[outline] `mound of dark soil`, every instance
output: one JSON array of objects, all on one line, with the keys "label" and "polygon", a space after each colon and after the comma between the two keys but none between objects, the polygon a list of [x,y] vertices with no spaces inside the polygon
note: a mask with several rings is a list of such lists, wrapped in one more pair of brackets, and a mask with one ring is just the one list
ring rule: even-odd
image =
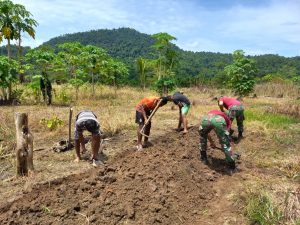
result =
[{"label": "mound of dark soil", "polygon": [[113,159],[107,161],[105,166],[95,169],[91,169],[89,173],[81,174],[55,180],[50,183],[38,185],[19,199],[9,203],[1,203],[0,208],[0,218],[1,224],[196,224],[201,218],[209,202],[217,198],[213,186],[222,175],[224,168],[223,153],[214,151],[218,157],[213,158],[211,166],[203,165],[198,159],[198,133],[196,128],[192,128],[185,137],[180,133],[172,133],[153,141],[154,145],[140,152],[127,150]]}]

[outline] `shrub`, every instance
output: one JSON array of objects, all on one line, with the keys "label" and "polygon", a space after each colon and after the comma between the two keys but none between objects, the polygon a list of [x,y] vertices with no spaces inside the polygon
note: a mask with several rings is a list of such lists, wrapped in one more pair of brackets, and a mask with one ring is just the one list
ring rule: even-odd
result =
[{"label": "shrub", "polygon": [[174,79],[169,77],[164,77],[155,82],[153,89],[161,95],[166,95],[170,92],[176,89],[176,83]]},{"label": "shrub", "polygon": [[56,116],[52,117],[54,118],[48,119],[44,118],[40,120],[40,123],[45,126],[50,130],[55,130],[60,127],[64,125],[64,122]]}]

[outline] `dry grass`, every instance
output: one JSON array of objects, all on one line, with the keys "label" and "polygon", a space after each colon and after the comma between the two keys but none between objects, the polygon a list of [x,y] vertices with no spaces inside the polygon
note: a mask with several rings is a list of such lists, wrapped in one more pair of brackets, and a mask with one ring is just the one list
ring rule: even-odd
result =
[{"label": "dry grass", "polygon": [[259,84],[255,86],[254,94],[255,93],[258,95],[256,96],[274,97],[283,98],[281,97],[288,98],[286,97],[292,98],[296,98],[300,96],[300,91],[299,87],[295,85],[291,82],[281,82],[277,83],[273,82],[268,82],[270,83]]}]

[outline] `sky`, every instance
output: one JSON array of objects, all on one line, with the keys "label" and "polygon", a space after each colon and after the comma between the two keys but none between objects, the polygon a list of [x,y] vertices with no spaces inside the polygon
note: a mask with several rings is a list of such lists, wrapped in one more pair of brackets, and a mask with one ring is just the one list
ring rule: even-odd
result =
[{"label": "sky", "polygon": [[12,0],[13,2],[24,5],[32,14],[39,24],[36,30],[36,39],[34,40],[24,35],[24,45],[36,47],[54,37],[69,33],[81,32],[91,30],[127,27],[133,28],[142,33],[151,34],[162,32],[166,32],[178,39],[172,43],[184,50],[229,53],[241,48],[248,55],[276,54],[288,57],[300,56],[300,0]]}]

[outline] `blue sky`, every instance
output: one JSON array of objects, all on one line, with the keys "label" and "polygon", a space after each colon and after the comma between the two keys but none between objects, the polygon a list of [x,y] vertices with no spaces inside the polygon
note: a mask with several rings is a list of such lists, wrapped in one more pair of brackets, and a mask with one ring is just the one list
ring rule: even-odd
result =
[{"label": "blue sky", "polygon": [[166,32],[178,38],[174,43],[184,50],[230,53],[237,49],[243,49],[247,55],[276,54],[287,56],[300,56],[300,0],[13,0],[14,3],[19,3],[25,6],[40,24],[36,29],[36,41],[24,36],[24,44],[35,47],[54,37],[68,33],[87,31],[93,29],[128,27],[133,28],[143,33],[152,34],[160,32]]}]

